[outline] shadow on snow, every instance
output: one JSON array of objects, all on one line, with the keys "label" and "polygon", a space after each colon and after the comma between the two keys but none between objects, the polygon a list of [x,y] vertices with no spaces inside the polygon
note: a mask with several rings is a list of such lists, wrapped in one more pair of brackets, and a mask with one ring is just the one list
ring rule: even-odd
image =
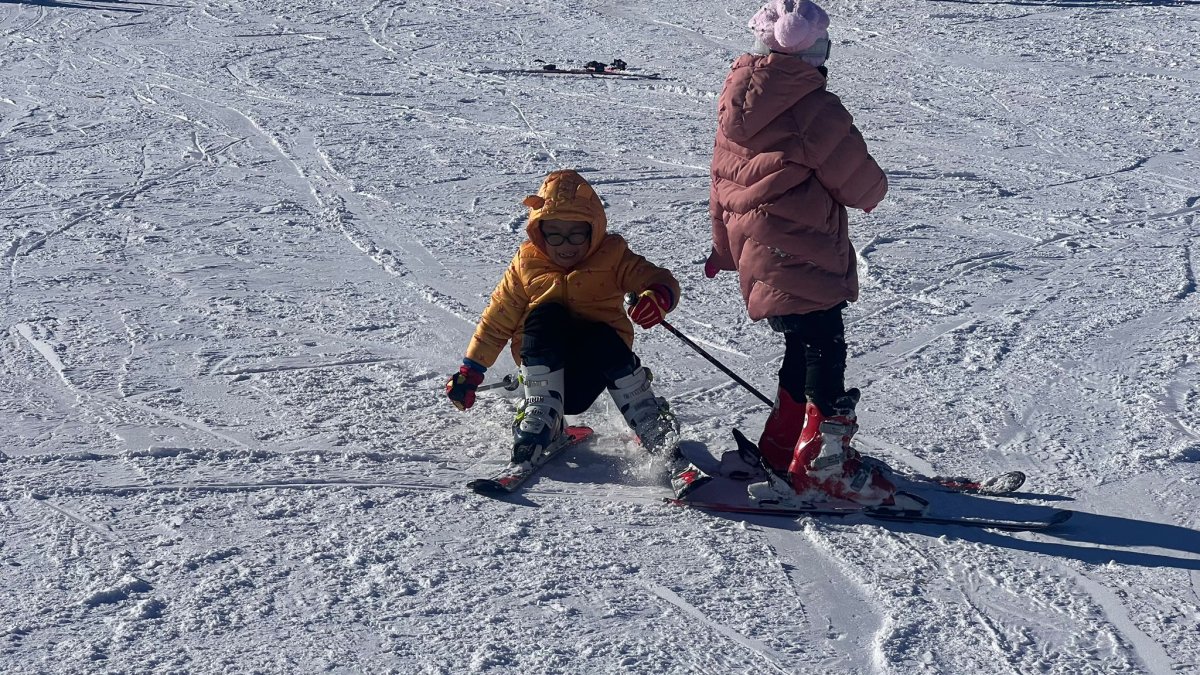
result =
[{"label": "shadow on snow", "polygon": [[[1114,563],[1140,566],[1200,570],[1200,532],[1185,527],[1075,510],[1069,522],[1036,532],[1036,539],[1020,538],[1012,533],[969,526],[878,520],[859,514],[843,516],[816,516],[825,521],[869,524],[895,531],[940,536],[951,535],[958,539],[1009,549],[1073,559],[1092,564]],[[530,481],[530,491],[498,496],[500,500],[527,507],[541,508],[541,497],[553,499],[568,495],[539,493],[537,486],[543,478],[562,483],[604,487],[621,486],[637,490],[662,484],[652,479],[644,458],[635,452],[618,455],[598,452],[591,443],[586,442],[571,449]],[[920,484],[900,479],[899,488],[919,492],[931,499],[930,514],[1017,519],[1038,519],[1060,509],[1053,506],[1024,503],[1013,499],[1067,500],[1067,497],[1018,492],[1006,499],[922,490]],[[783,529],[796,529],[796,519],[784,516],[706,511],[707,516]],[[1175,551],[1192,557],[1128,550],[1139,547]],[[602,491],[591,494],[573,495],[602,500],[607,496]],[[736,488],[744,494],[744,483]]]},{"label": "shadow on snow", "polygon": [[[1096,565],[1112,563],[1145,567],[1160,567],[1200,571],[1200,532],[1184,527],[1076,511],[1069,522],[1036,532],[1037,539],[1020,538],[1011,533],[965,526],[877,520],[861,515],[816,518],[831,523],[841,522],[872,525],[894,531],[927,535],[933,537],[951,536],[960,540],[1015,550],[1077,560]],[[709,516],[781,529],[798,529],[796,520],[781,516],[712,512],[706,512]],[[1198,556],[1194,558],[1129,550],[1123,547],[1152,547]],[[1040,508],[1035,505],[1013,504],[1017,507]],[[1014,516],[1019,516],[1021,509],[1017,508],[1009,512]]]},{"label": "shadow on snow", "polygon": [[[1200,571],[1200,531],[1180,526],[1075,510],[1069,522],[1035,532],[1035,539],[1013,533],[968,526],[878,520],[859,514],[844,516],[816,516],[821,520],[832,523],[842,522],[868,524],[899,532],[909,532],[937,537],[945,536],[1009,549],[1073,559],[1092,564],[1114,563],[1147,567],[1162,567]],[[961,494],[932,496],[931,515],[955,515],[1018,519],[1044,518],[1057,507]],[[596,475],[597,464],[584,459],[591,453],[585,451],[575,458],[588,465],[581,471],[564,469],[547,472],[552,480],[570,483],[588,482],[599,486],[625,483],[619,468],[610,468],[608,476]],[[713,512],[706,515],[768,527],[795,529],[796,519],[784,516]],[[515,494],[504,497],[505,501],[533,507],[541,506],[528,496]],[[1184,554],[1179,556],[1166,553],[1131,550],[1136,548],[1152,548]],[[604,500],[603,493],[589,496]]]},{"label": "shadow on snow", "polygon": [[[971,531],[967,528],[954,528],[954,535],[959,539],[1022,551],[1078,560],[1090,564],[1114,563],[1144,567],[1164,567],[1187,570],[1200,570],[1200,532],[1181,526],[1135,520],[1122,517],[1076,511],[1074,516],[1067,523],[1042,531],[1036,540],[1025,539],[990,530]],[[946,527],[904,523],[886,523],[890,529],[923,533],[938,536],[946,532]],[[1126,547],[1150,547],[1198,556],[1194,558],[1130,550]]]}]

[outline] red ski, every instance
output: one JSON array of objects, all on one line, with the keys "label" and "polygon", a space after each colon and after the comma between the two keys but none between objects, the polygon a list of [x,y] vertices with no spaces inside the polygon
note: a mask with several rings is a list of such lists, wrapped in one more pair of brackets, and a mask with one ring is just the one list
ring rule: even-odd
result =
[{"label": "red ski", "polygon": [[543,466],[566,449],[591,437],[594,432],[592,428],[584,426],[566,426],[557,443],[530,461],[518,463],[510,463],[490,476],[469,481],[467,487],[481,494],[511,493],[517,489]]}]

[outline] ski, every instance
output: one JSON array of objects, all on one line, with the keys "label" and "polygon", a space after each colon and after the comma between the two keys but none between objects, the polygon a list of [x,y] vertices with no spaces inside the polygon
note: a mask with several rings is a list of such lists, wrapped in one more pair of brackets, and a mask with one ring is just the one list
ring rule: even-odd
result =
[{"label": "ski", "polygon": [[912,481],[934,483],[945,491],[971,493],[992,496],[1001,496],[1013,493],[1023,485],[1027,476],[1021,471],[1012,471],[996,475],[983,480],[974,480],[964,477],[924,476],[920,474],[908,474],[893,470],[897,475]]},{"label": "ski", "polygon": [[[917,473],[909,473],[895,469],[881,460],[863,455],[863,461],[878,467],[886,474],[891,474],[908,481],[916,483],[928,483],[945,492],[966,493],[990,496],[1004,496],[1015,492],[1026,482],[1026,475],[1019,471],[1006,472],[984,479],[976,479],[965,477],[928,476]],[[738,453],[746,464],[757,467],[761,462],[757,446],[743,435],[740,430],[734,428],[733,433],[738,446]],[[730,479],[748,481],[762,478],[763,474],[757,474],[752,471],[736,470],[725,475]]]},{"label": "ski", "polygon": [[660,80],[665,78],[656,73],[633,73],[626,70],[626,64],[622,61],[616,60],[611,65],[593,61],[580,68],[560,68],[555,64],[549,63],[537,68],[509,68],[505,69],[487,68],[477,71],[483,74],[541,75],[565,75],[637,79]]},{"label": "ski", "polygon": [[999,518],[968,516],[938,515],[917,511],[899,511],[889,510],[885,507],[866,507],[848,502],[811,502],[804,506],[795,507],[698,501],[676,498],[663,498],[669,504],[713,512],[763,515],[793,518],[810,517],[845,517],[861,515],[876,520],[925,524],[952,525],[1012,531],[1028,531],[1043,530],[1066,522],[1074,514],[1071,510],[1053,509],[1046,517],[1032,518]]},{"label": "ski", "polygon": [[544,451],[535,460],[518,463],[509,463],[488,477],[473,479],[466,484],[468,488],[480,494],[503,494],[512,493],[547,463],[567,449],[591,437],[595,431],[588,426],[566,426],[559,438],[559,442],[551,448]]}]

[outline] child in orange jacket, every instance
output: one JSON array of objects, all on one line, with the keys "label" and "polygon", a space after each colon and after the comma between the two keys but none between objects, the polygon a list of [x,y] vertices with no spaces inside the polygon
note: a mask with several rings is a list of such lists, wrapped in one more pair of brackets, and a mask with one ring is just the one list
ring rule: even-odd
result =
[{"label": "child in orange jacket", "polygon": [[[462,366],[446,383],[446,395],[461,411],[473,406],[476,390],[506,344],[510,343],[514,360],[518,363],[525,396],[513,426],[512,462],[531,461],[560,442],[564,414],[578,414],[588,409],[606,387],[626,420],[645,448],[655,451],[667,448],[675,425],[665,400],[654,396],[648,373],[632,350],[633,330],[630,319],[646,329],[658,324],[677,304],[680,288],[672,273],[631,252],[622,236],[608,233],[605,209],[591,185],[573,170],[551,172],[537,193],[523,201],[531,209],[526,230],[528,239],[522,244],[493,293],[468,346]],[[623,297],[631,291],[639,297],[626,316]]]}]

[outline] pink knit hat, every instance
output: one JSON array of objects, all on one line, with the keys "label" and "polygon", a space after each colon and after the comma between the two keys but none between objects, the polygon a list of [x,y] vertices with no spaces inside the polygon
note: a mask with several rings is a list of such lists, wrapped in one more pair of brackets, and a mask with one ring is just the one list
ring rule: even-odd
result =
[{"label": "pink knit hat", "polygon": [[[809,0],[769,0],[752,18],[748,24],[759,41],[770,50],[790,54],[802,54],[822,45],[817,44],[823,39],[828,44],[828,35],[829,17],[823,9]],[[814,50],[822,52],[820,61],[824,61],[825,48]]]}]

